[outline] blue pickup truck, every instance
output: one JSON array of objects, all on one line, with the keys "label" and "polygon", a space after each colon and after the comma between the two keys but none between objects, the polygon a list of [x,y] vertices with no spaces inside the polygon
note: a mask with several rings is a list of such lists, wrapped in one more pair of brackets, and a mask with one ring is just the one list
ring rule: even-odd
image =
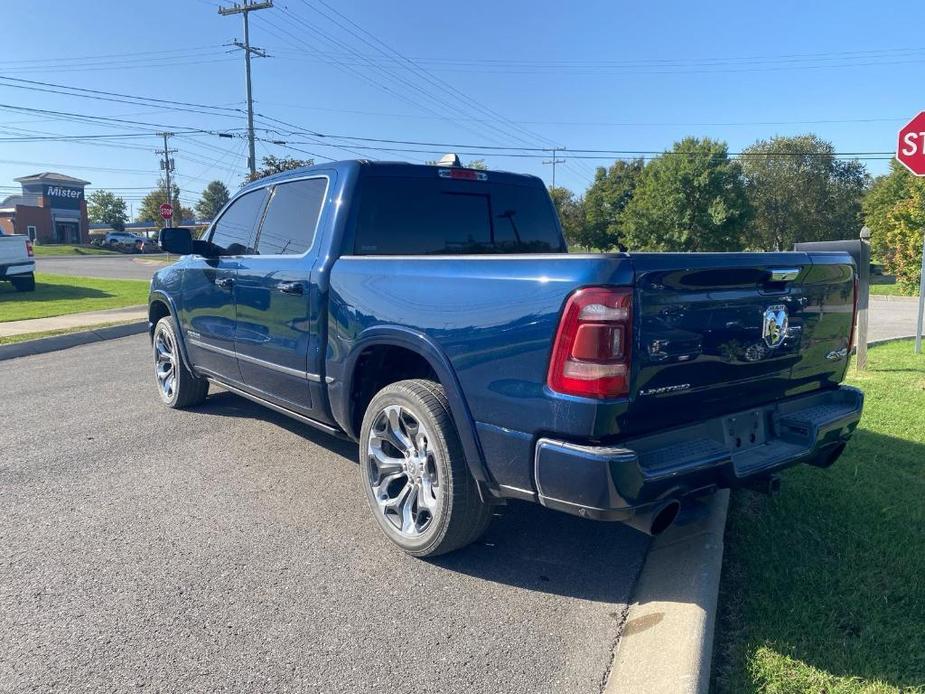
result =
[{"label": "blue pickup truck", "polygon": [[518,498],[591,519],[621,521],[654,535],[671,525],[685,500],[737,485],[774,491],[780,469],[802,462],[825,468],[838,458],[860,419],[863,399],[860,391],[841,385],[851,351],[857,296],[856,272],[849,256],[839,253],[568,253],[553,205],[541,180],[531,176],[447,166],[348,161],[284,172],[249,184],[232,198],[200,240],[185,229],[163,229],[160,245],[183,258],[156,273],[151,283],[149,314],[156,382],[163,403],[176,409],[198,405],[214,384],[327,432],[359,442],[360,481],[383,534],[413,556],[433,556],[474,542],[487,527],[494,505]]}]

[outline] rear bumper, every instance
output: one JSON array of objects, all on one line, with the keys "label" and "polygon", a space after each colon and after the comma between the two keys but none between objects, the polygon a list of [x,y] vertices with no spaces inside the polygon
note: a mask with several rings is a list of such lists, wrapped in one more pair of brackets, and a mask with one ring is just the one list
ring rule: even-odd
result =
[{"label": "rear bumper", "polygon": [[535,446],[534,471],[539,502],[551,508],[598,520],[623,520],[670,500],[753,483],[777,471],[802,462],[826,467],[837,459],[860,420],[863,404],[863,392],[843,385],[837,389],[801,396],[664,432],[623,441],[613,446],[591,446],[541,437]]},{"label": "rear bumper", "polygon": [[35,263],[32,259],[28,261],[23,261],[12,264],[0,264],[0,279],[8,279],[13,277],[17,277],[33,273],[35,268]]}]

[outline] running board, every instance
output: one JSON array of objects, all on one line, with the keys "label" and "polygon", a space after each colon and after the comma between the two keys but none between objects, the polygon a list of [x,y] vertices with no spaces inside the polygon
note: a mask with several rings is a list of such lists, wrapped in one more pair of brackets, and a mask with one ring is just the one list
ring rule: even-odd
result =
[{"label": "running board", "polygon": [[207,376],[208,380],[226,389],[231,392],[268,408],[279,413],[287,416],[343,440],[352,441],[342,430],[310,418],[264,399],[239,388],[231,385],[213,376]]}]

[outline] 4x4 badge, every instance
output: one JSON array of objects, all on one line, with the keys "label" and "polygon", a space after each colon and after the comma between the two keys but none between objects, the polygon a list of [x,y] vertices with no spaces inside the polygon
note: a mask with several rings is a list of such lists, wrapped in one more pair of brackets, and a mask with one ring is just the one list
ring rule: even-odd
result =
[{"label": "4x4 badge", "polygon": [[780,346],[786,336],[789,322],[789,318],[787,309],[785,305],[775,305],[767,308],[764,313],[763,320],[762,335],[768,347],[773,348]]}]

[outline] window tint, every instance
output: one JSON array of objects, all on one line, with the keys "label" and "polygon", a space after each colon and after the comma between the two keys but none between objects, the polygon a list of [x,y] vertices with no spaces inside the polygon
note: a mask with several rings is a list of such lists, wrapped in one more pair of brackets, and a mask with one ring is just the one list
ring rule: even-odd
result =
[{"label": "window tint", "polygon": [[302,254],[310,248],[323,202],[327,183],[325,177],[278,184],[272,197],[260,231],[257,247],[257,253],[263,255],[288,254]]},{"label": "window tint", "polygon": [[564,250],[549,197],[541,186],[511,184],[486,181],[462,181],[440,178],[371,177],[363,179],[357,218],[355,253],[360,255],[504,253],[557,252]]},{"label": "window tint", "polygon": [[252,254],[253,250],[250,245],[253,239],[253,231],[262,210],[266,192],[263,188],[246,194],[236,199],[225,211],[215,224],[210,241],[220,255],[243,255]]}]

